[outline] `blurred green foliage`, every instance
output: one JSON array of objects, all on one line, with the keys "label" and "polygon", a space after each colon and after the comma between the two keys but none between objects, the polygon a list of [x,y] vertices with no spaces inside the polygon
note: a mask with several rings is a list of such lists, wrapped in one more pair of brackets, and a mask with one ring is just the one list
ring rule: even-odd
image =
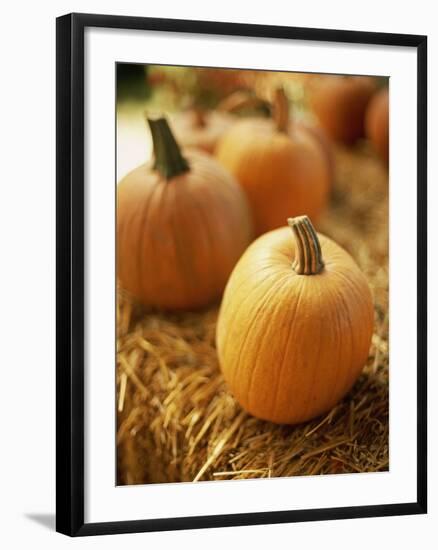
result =
[{"label": "blurred green foliage", "polygon": [[151,93],[151,88],[147,81],[148,67],[149,66],[140,64],[118,63],[117,66],[117,101],[118,103],[126,101],[138,100],[139,101],[148,99]]}]

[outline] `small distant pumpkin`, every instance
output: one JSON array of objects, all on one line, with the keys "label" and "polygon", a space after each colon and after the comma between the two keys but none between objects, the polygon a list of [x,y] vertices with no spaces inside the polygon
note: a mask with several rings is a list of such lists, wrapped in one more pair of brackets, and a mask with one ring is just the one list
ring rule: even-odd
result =
[{"label": "small distant pumpkin", "polygon": [[385,163],[388,164],[389,160],[389,93],[388,88],[383,88],[374,95],[368,107],[365,120],[366,132],[367,136],[377,152]]},{"label": "small distant pumpkin", "polygon": [[332,139],[350,146],[360,138],[364,136],[364,117],[369,102],[376,88],[375,80],[371,77],[355,76],[332,76],[327,75],[320,78],[310,94],[310,104],[321,126]]},{"label": "small distant pumpkin", "polygon": [[359,375],[367,359],[373,330],[373,303],[370,289],[364,275],[349,254],[335,242],[324,236],[316,233],[308,216],[288,220],[295,237],[287,226],[263,235],[249,247],[236,266],[227,284],[219,314],[216,339],[220,365],[225,379],[232,393],[244,409],[256,417],[278,423],[295,424],[309,420],[330,410],[349,390]]},{"label": "small distant pumpkin", "polygon": [[232,269],[252,238],[252,224],[249,208],[243,192],[230,174],[213,158],[199,151],[189,150],[182,153],[165,118],[148,119],[152,136],[154,152],[154,161],[136,168],[119,183],[117,191],[117,270],[121,285],[146,305],[172,310],[191,309],[202,307],[219,298]]},{"label": "small distant pumpkin", "polygon": [[213,155],[218,142],[235,121],[237,114],[246,116],[263,113],[265,114],[268,107],[267,103],[246,90],[238,90],[226,96],[218,103],[215,109],[209,110],[195,102],[188,108],[171,116],[171,124],[176,138],[182,147],[195,147]]},{"label": "small distant pumpkin", "polygon": [[210,154],[213,153],[218,141],[229,128],[234,121],[234,117],[226,112],[214,111],[205,111],[197,106],[177,114],[172,117],[172,125],[175,136],[178,142],[183,147],[194,147],[202,150]]},{"label": "small distant pumpkin", "polygon": [[289,115],[288,102],[283,90],[279,89],[276,93],[273,108],[273,119],[253,118],[236,122],[218,143],[216,157],[237,179],[246,193],[253,212],[256,234],[260,234],[281,226],[289,214],[296,215],[307,214],[317,221],[328,203],[330,184],[330,173],[325,154],[320,145],[311,133],[291,121]]}]

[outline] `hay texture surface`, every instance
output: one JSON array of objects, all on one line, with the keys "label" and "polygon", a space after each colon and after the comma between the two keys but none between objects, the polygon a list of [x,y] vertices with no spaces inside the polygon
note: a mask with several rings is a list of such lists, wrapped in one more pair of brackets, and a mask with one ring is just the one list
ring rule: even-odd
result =
[{"label": "hay texture surface", "polygon": [[218,306],[199,313],[167,314],[147,311],[121,290],[118,299],[117,404],[118,427],[117,436],[118,484],[133,484],[165,482],[215,480],[381,471],[387,470],[389,465],[388,444],[388,185],[386,170],[364,144],[354,150],[336,149],[336,180],[331,207],[319,229],[334,239],[352,254],[368,278],[375,299],[375,330],[367,364],[351,392],[325,416],[297,426],[282,426],[255,419],[243,411],[227,389],[219,369],[215,346],[215,331]]}]

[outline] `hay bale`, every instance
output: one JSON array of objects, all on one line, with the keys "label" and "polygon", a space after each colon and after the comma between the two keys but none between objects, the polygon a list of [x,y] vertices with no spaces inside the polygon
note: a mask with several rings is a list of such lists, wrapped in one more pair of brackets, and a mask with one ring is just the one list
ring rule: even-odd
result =
[{"label": "hay bale", "polygon": [[220,372],[215,347],[216,306],[206,311],[195,313],[167,314],[145,310],[123,291],[119,291],[117,358],[118,429],[117,435],[118,484],[235,479],[377,471],[388,470],[388,185],[386,171],[366,147],[362,145],[355,150],[337,149],[336,154],[337,178],[331,207],[320,229],[342,244],[356,259],[369,280],[375,298],[375,330],[368,360],[363,372],[350,393],[325,416],[294,427],[277,425],[255,419],[243,411],[228,391]]}]

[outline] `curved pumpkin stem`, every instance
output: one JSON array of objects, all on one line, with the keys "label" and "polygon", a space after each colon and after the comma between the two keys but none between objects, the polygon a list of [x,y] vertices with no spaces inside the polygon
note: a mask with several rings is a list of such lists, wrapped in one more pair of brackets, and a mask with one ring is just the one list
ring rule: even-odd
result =
[{"label": "curved pumpkin stem", "polygon": [[179,147],[171,131],[166,118],[162,117],[154,118],[145,116],[150,129],[152,137],[154,154],[155,158],[154,167],[165,179],[169,180],[190,170],[187,160],[183,156]]},{"label": "curved pumpkin stem", "polygon": [[289,103],[286,95],[283,88],[276,88],[273,103],[273,119],[279,132],[287,133],[289,126]]},{"label": "curved pumpkin stem", "polygon": [[308,275],[314,275],[320,272],[324,266],[320,243],[316,232],[309,218],[305,215],[294,218],[289,218],[288,223],[294,233],[297,246],[297,254],[292,266],[297,274]]},{"label": "curved pumpkin stem", "polygon": [[198,106],[192,106],[188,111],[192,113],[195,125],[195,128],[203,128],[207,126],[206,114],[205,110],[202,107]]},{"label": "curved pumpkin stem", "polygon": [[194,98],[186,105],[185,111],[193,116],[194,124],[195,128],[204,128],[207,124],[206,114],[206,109],[197,102],[196,102]]}]

